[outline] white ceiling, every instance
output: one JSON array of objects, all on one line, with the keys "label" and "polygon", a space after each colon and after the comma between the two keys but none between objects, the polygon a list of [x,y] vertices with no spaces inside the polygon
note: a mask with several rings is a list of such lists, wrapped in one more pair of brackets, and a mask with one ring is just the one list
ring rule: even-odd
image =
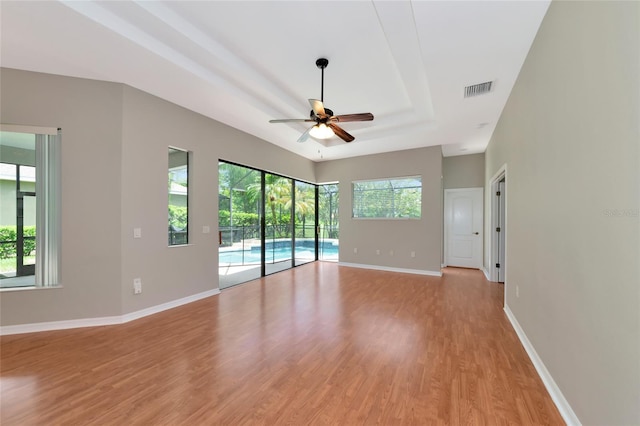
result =
[{"label": "white ceiling", "polygon": [[[0,6],[1,24],[0,64],[5,67],[125,83],[222,122],[315,161],[318,161],[441,144],[444,156],[484,152],[550,1],[181,1],[159,2],[155,1],[1,2]],[[273,118],[307,118],[310,111],[307,98],[320,98],[320,72],[314,61],[321,56],[330,59],[325,74],[324,104],[338,114],[373,112],[375,121],[346,123],[341,126],[357,139],[348,145],[336,137],[323,142],[310,138],[306,143],[295,142],[309,123],[269,124]],[[494,89],[488,94],[464,99],[464,86],[494,80]]]}]

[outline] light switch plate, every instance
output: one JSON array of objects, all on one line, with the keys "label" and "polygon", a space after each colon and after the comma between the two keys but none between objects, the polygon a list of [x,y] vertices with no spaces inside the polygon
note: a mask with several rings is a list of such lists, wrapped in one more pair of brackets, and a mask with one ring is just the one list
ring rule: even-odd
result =
[{"label": "light switch plate", "polygon": [[134,228],[133,233],[133,237],[136,238],[141,238],[142,234],[141,228]]},{"label": "light switch plate", "polygon": [[141,280],[140,278],[136,278],[133,280],[134,286],[134,294],[141,294],[142,292],[142,285]]}]

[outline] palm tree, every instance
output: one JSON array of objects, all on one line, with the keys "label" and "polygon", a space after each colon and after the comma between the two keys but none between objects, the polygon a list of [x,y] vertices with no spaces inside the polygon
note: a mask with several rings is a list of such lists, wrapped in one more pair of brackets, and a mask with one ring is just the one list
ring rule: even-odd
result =
[{"label": "palm tree", "polygon": [[[282,218],[282,208],[286,209],[290,208],[291,196],[291,180],[280,176],[269,174],[265,174],[265,203],[271,214],[271,224],[274,228],[274,232],[278,231],[278,236],[282,236],[283,230],[278,228]],[[247,188],[249,194],[259,195],[260,191],[260,180],[256,178],[256,181]]]},{"label": "palm tree", "polygon": [[[315,212],[315,191],[313,186],[305,183],[298,182],[295,186],[295,200],[294,211],[297,216],[301,219],[303,231],[302,237],[305,238],[306,216],[310,213]],[[289,208],[291,203],[290,199],[285,208]]]}]

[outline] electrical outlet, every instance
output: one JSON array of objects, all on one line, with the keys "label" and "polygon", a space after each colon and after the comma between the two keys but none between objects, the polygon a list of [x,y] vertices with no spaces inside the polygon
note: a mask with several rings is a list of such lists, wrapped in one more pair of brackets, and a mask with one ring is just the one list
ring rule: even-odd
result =
[{"label": "electrical outlet", "polygon": [[209,234],[210,232],[210,226],[206,225],[204,225],[202,229],[202,232],[205,234]]},{"label": "electrical outlet", "polygon": [[356,248],[353,249],[354,254],[357,254],[358,253],[358,249]]},{"label": "electrical outlet", "polygon": [[516,285],[516,298],[519,298],[519,287],[520,286]]},{"label": "electrical outlet", "polygon": [[376,255],[380,255],[380,251],[378,248],[376,251]]},{"label": "electrical outlet", "polygon": [[411,251],[410,257],[411,256],[413,258],[415,258],[416,254],[415,251]]},{"label": "electrical outlet", "polygon": [[136,278],[133,280],[134,294],[141,294],[142,292],[142,285],[141,278]]},{"label": "electrical outlet", "polygon": [[133,233],[133,237],[137,239],[141,238],[142,234],[141,228],[134,228]]},{"label": "electrical outlet", "polygon": [[390,250],[389,254],[390,256],[394,256],[394,251],[392,250]]}]

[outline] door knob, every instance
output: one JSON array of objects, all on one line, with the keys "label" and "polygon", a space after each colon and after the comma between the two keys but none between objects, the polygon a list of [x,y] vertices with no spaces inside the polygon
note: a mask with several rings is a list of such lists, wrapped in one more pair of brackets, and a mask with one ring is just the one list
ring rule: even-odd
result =
[{"label": "door knob", "polygon": [[479,235],[479,232],[474,232],[475,235]]}]

